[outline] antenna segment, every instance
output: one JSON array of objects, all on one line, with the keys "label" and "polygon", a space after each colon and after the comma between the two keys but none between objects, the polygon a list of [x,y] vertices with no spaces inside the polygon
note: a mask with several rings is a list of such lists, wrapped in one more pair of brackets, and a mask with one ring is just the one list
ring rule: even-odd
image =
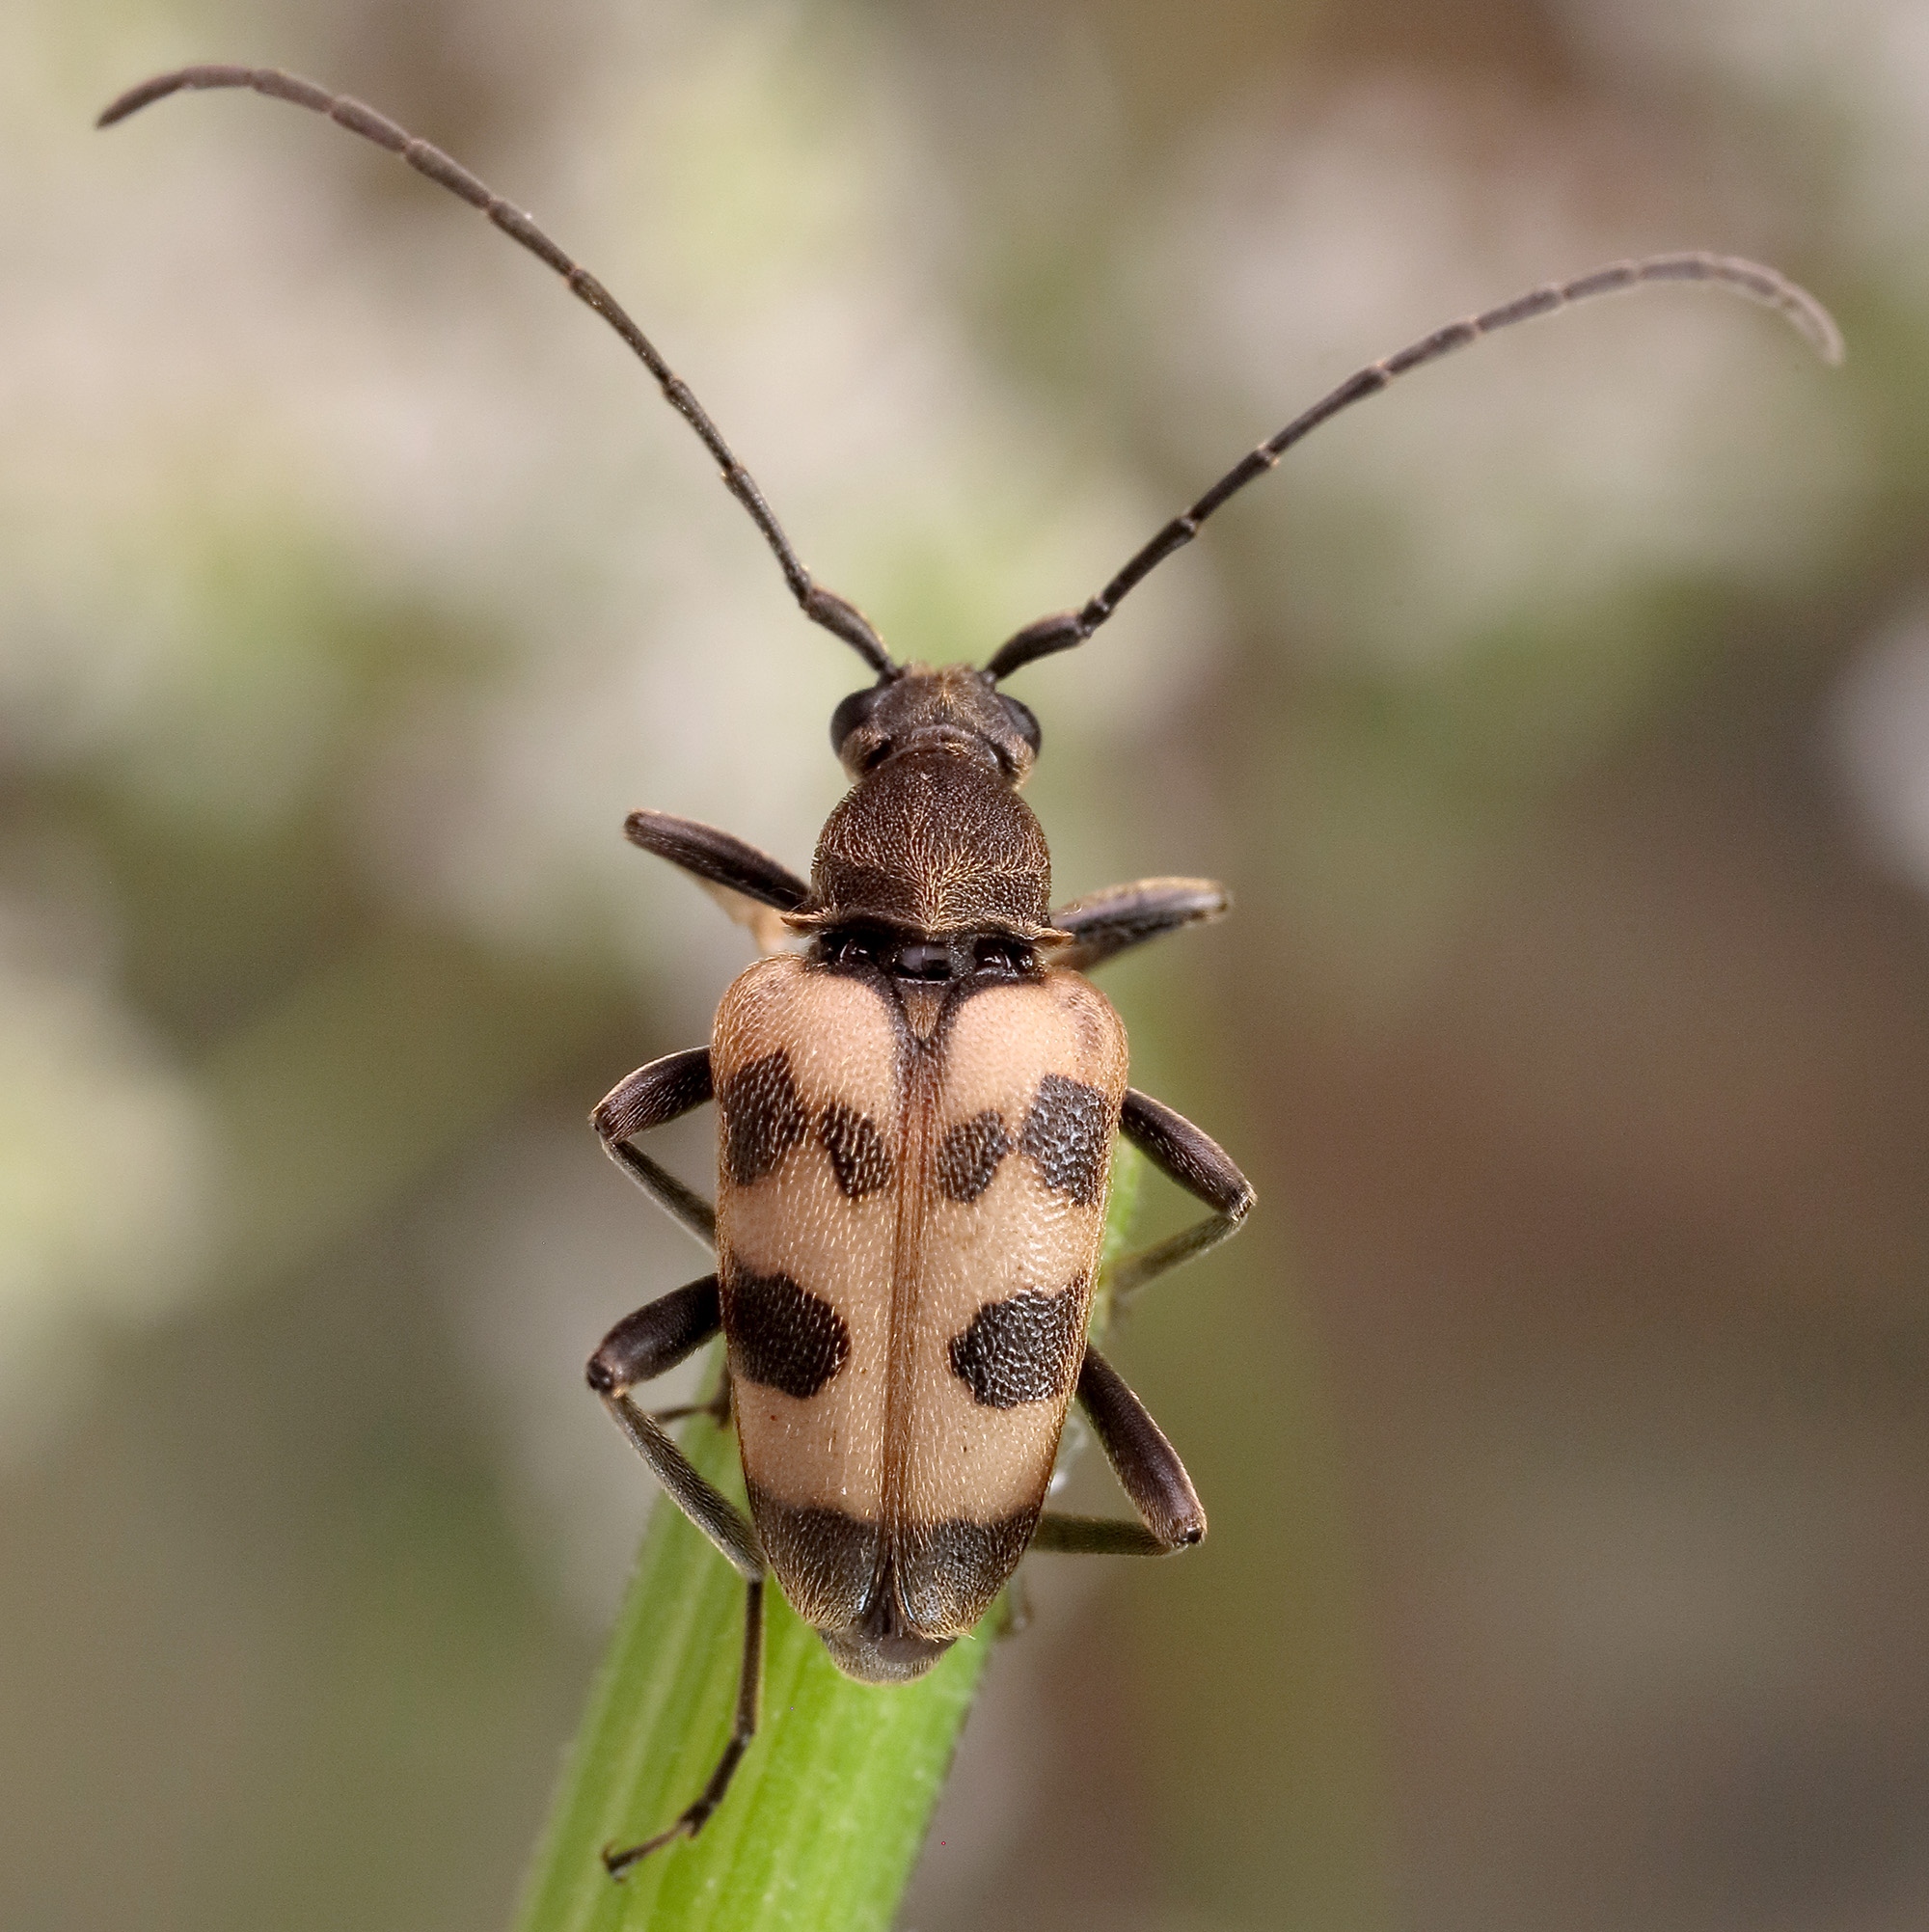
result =
[{"label": "antenna segment", "polygon": [[312,111],[382,148],[483,213],[496,227],[549,266],[578,297],[620,336],[657,381],[665,397],[692,428],[720,468],[724,484],[748,514],[777,560],[790,590],[806,616],[850,645],[883,678],[898,668],[870,623],[853,604],[817,585],[801,563],[752,476],[734,453],[693,394],[600,282],[566,256],[526,213],[506,203],[447,154],[354,98],[332,94],[309,81],[278,69],[202,64],[156,76],[127,91],[102,111],[95,125],[109,127],[157,100],[185,90],[244,89]]},{"label": "antenna segment", "polygon": [[1042,618],[1017,633],[992,657],[985,673],[994,683],[1038,658],[1082,644],[1113,612],[1119,602],[1164,559],[1191,541],[1207,519],[1248,484],[1274,468],[1287,450],[1340,412],[1391,385],[1397,378],[1509,326],[1596,298],[1659,283],[1695,283],[1723,287],[1776,310],[1833,366],[1843,359],[1842,335],[1827,310],[1808,292],[1772,268],[1744,259],[1701,253],[1679,253],[1614,263],[1564,283],[1541,286],[1485,312],[1446,325],[1397,353],[1359,370],[1248,454],[1129,558],[1108,584],[1078,610]]}]

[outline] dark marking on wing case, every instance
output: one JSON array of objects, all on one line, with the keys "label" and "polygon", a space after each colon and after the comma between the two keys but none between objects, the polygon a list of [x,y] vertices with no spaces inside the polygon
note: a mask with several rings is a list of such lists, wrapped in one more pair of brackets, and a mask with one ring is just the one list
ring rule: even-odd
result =
[{"label": "dark marking on wing case", "polygon": [[751,1510],[764,1548],[794,1608],[817,1628],[840,1672],[873,1684],[908,1682],[921,1676],[984,1612],[1022,1557],[1040,1511],[1037,1505],[990,1524],[953,1518],[933,1524],[910,1522],[894,1534],[836,1509],[781,1503],[752,1483],[747,1485]]},{"label": "dark marking on wing case", "polygon": [[785,1051],[780,1048],[740,1068],[719,1085],[717,1097],[724,1127],[724,1162],[730,1180],[738,1185],[750,1185],[774,1171],[808,1131],[808,1118],[798,1095]]},{"label": "dark marking on wing case", "polygon": [[784,1274],[757,1275],[743,1270],[728,1257],[722,1275],[721,1310],[733,1374],[802,1401],[814,1397],[837,1375],[851,1352],[847,1322],[829,1302],[807,1292]]},{"label": "dark marking on wing case", "polygon": [[909,1524],[903,1532],[897,1565],[897,1586],[904,1604],[905,1620],[913,1628],[925,1630],[965,1627],[974,1622],[1017,1566],[1030,1539],[1039,1512],[1035,1506],[990,1524],[956,1518],[930,1525]]},{"label": "dark marking on wing case", "polygon": [[1112,1128],[1111,1111],[1104,1094],[1095,1087],[1056,1075],[1046,1075],[1024,1123],[1019,1145],[1035,1163],[1046,1185],[1085,1206],[1095,1205],[1100,1197],[1107,1169]]},{"label": "dark marking on wing case", "polygon": [[1029,1289],[980,1308],[965,1330],[948,1344],[952,1371],[966,1383],[978,1404],[1001,1410],[1059,1398],[1071,1388],[1084,1347],[1080,1321],[1083,1281],[1050,1296]]},{"label": "dark marking on wing case", "polygon": [[776,1500],[753,1483],[746,1483],[751,1510],[763,1546],[795,1610],[813,1625],[846,1622],[862,1614],[878,1565],[880,1527],[836,1509],[794,1505]]},{"label": "dark marking on wing case", "polygon": [[[951,1645],[960,1624],[973,1619],[968,1601],[982,1576],[960,1567],[988,1535],[996,1537],[1005,1527],[948,1523],[912,1534],[918,1559],[931,1544],[936,1561],[912,1561],[912,1592],[931,1616],[921,1619],[901,1602],[900,1568],[890,1538],[878,1525],[833,1509],[780,1503],[753,1484],[747,1484],[751,1510],[764,1548],[795,1610],[817,1628],[839,1671],[860,1681],[877,1684],[909,1682],[924,1674]],[[1015,1565],[1030,1529],[1027,1517],[1005,1569]],[[962,1541],[952,1531],[975,1531],[978,1542]],[[1000,1557],[1013,1539],[1007,1533],[995,1544]],[[926,1624],[948,1634],[925,1635]]]},{"label": "dark marking on wing case", "polygon": [[855,1201],[891,1186],[895,1168],[888,1145],[872,1119],[840,1102],[832,1102],[824,1108],[818,1119],[818,1137],[829,1155],[839,1188],[846,1197]]},{"label": "dark marking on wing case", "polygon": [[991,1184],[1000,1164],[1014,1146],[1000,1114],[989,1109],[947,1129],[941,1139],[935,1165],[936,1180],[944,1194],[956,1201],[966,1203],[976,1200]]}]

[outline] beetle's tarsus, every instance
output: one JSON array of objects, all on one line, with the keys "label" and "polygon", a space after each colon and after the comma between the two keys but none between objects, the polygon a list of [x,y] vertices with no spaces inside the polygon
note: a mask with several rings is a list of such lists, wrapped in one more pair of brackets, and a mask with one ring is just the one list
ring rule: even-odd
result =
[{"label": "beetle's tarsus", "polygon": [[618,1851],[611,1846],[605,1846],[601,1854],[602,1861],[611,1879],[621,1880],[634,1865],[679,1837],[695,1835],[693,1828],[687,1831],[683,1820],[679,1820],[677,1825],[638,1845]]}]

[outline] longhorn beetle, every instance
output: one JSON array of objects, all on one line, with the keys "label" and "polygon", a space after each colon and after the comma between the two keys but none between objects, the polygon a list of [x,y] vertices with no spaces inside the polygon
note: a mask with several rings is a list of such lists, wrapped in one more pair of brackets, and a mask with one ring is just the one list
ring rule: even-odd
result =
[{"label": "longhorn beetle", "polygon": [[[1210,1137],[1128,1084],[1122,1021],[1082,972],[1134,945],[1225,912],[1227,894],[1207,880],[1150,878],[1050,909],[1048,852],[1038,821],[1018,796],[1042,745],[1034,714],[998,687],[1035,659],[1083,643],[1144,577],[1318,424],[1405,373],[1509,325],[1611,292],[1670,281],[1722,286],[1779,310],[1832,363],[1842,353],[1834,322],[1811,296],[1769,267],[1698,252],[1618,262],[1454,322],[1356,373],[1257,448],[1161,530],[1085,605],[1017,631],[981,668],[897,662],[858,609],[812,581],[759,489],[693,394],[601,284],[456,162],[361,103],[278,70],[201,65],[149,79],[104,110],[103,127],[177,90],[245,88],[328,116],[459,196],[549,266],[624,339],[698,437],[772,551],[803,613],[854,649],[877,680],[835,707],[829,738],[853,786],[822,830],[809,882],[728,833],[653,810],[633,813],[625,832],[749,916],[806,943],[761,957],[724,993],[710,1045],[666,1056],[622,1079],[591,1116],[606,1150],[651,1196],[717,1253],[718,1269],[618,1321],[588,1361],[588,1380],[661,1484],[746,1581],[744,1653],[732,1733],[705,1788],[666,1831],[604,1859],[612,1875],[679,1836],[695,1836],[720,1802],[757,1724],[766,1570],[850,1676],[879,1686],[916,1679],[986,1612],[1027,1550],[1155,1555],[1198,1542],[1207,1518],[1178,1456],[1134,1394],[1085,1337],[1116,1134],[1210,1210],[1188,1229],[1118,1264],[1110,1279],[1120,1296],[1230,1237],[1253,1206],[1252,1186]],[[631,1394],[720,1331],[749,1505],[748,1518],[704,1479]],[[1075,1394],[1139,1520],[1069,1517],[1043,1510],[1059,1437]],[[715,1210],[632,1143],[713,1098],[718,1104],[720,1183]]]}]

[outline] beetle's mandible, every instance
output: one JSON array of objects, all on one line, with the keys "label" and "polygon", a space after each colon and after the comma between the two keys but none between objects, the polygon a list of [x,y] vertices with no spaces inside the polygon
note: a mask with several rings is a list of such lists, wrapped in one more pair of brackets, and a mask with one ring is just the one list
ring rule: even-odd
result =
[{"label": "beetle's mandible", "polygon": [[[611,1156],[716,1254],[717,1269],[619,1321],[589,1359],[588,1380],[672,1499],[745,1579],[745,1653],[730,1741],[704,1789],[666,1831],[604,1857],[612,1874],[706,1823],[757,1726],[764,1577],[771,1573],[847,1674],[881,1686],[917,1678],[985,1613],[1028,1549],[1155,1555],[1199,1541],[1207,1519],[1181,1461],[1138,1399],[1086,1338],[1115,1137],[1123,1134],[1210,1211],[1189,1229],[1115,1265],[1109,1280],[1121,1296],[1229,1237],[1250,1211],[1254,1190],[1212,1139],[1128,1083],[1127,1041],[1117,1014],[1082,973],[1130,946],[1226,912],[1226,893],[1203,879],[1152,878],[1051,908],[1048,852],[1038,821],[1018,795],[1041,748],[1037,720],[999,685],[1030,661],[1085,642],[1135,585],[1311,429],[1406,372],[1504,327],[1599,295],[1670,281],[1723,286],[1776,308],[1832,363],[1842,353],[1835,324],[1814,298],[1772,269],[1736,258],[1686,252],[1619,262],[1453,323],[1356,373],[1247,455],[1147,543],[1083,607],[1021,628],[981,668],[897,662],[856,607],[813,583],[755,483],[692,393],[602,286],[464,168],[367,106],[280,70],[203,65],[158,76],[122,95],[99,118],[105,126],[177,90],[243,88],[326,115],[457,194],[553,269],[628,342],[702,442],[774,554],[804,614],[854,648],[877,679],[836,707],[829,736],[853,786],[822,830],[809,882],[725,832],[650,810],[631,815],[627,834],[800,946],[762,957],[724,993],[710,1044],[651,1063],[621,1081],[591,1117]],[[632,1393],[720,1332],[749,1505],[747,1517],[698,1474]],[[1043,1510],[1060,1434],[1075,1396],[1136,1512],[1136,1520],[1068,1517]],[[714,1210],[634,1144],[638,1134],[716,1101],[720,1183]]]}]

